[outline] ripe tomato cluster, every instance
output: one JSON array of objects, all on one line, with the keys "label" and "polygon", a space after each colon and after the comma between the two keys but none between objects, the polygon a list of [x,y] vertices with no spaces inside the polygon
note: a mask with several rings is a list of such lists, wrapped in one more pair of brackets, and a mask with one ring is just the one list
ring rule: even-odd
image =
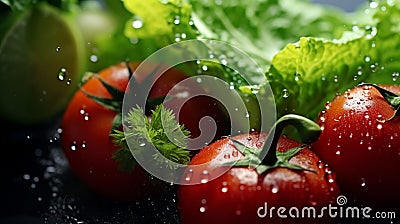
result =
[{"label": "ripe tomato cluster", "polygon": [[[160,68],[156,65],[141,69],[142,73],[134,73],[135,69],[139,66],[141,62],[131,62],[128,67],[126,63],[113,65],[99,72],[97,76],[93,76],[81,86],[81,89],[77,91],[65,111],[62,121],[62,145],[71,168],[78,177],[92,189],[100,194],[117,200],[136,199],[146,197],[148,192],[158,192],[152,188],[153,184],[148,182],[149,176],[143,168],[139,167],[129,172],[123,172],[118,169],[118,163],[111,157],[119,147],[113,143],[110,133],[117,117],[118,112],[99,104],[87,95],[108,99],[112,98],[106,87],[102,84],[101,80],[122,91],[126,90],[128,86],[130,75],[133,71],[134,79],[139,83],[145,80],[149,74]],[[214,100],[205,96],[198,96],[188,100],[191,91],[195,91],[192,86],[182,86],[179,90],[186,97],[175,98],[166,102],[166,106],[172,110],[180,113],[179,122],[185,125],[190,130],[193,137],[200,135],[198,123],[203,116],[211,116],[217,123],[222,123],[216,131],[216,136],[221,136],[226,134],[229,128],[226,124],[224,112]],[[171,68],[159,77],[154,77],[155,81],[149,93],[149,99],[155,99],[167,95],[174,86],[189,76],[177,69]],[[184,101],[182,108],[178,111],[179,107]],[[115,99],[116,102],[123,99]]]},{"label": "ripe tomato cluster", "polygon": [[[349,198],[352,204],[362,206],[395,208],[400,198],[398,191],[400,187],[397,173],[400,169],[400,125],[398,117],[400,86],[380,86],[364,84],[347,91],[330,101],[321,113],[316,123],[304,117],[291,115],[281,117],[269,134],[255,132],[228,137],[230,127],[225,111],[210,98],[204,96],[190,99],[180,111],[175,108],[182,103],[181,98],[172,98],[166,105],[175,113],[180,113],[178,122],[184,125],[195,137],[199,135],[198,123],[202,117],[211,116],[218,124],[217,134],[213,142],[191,157],[190,165],[181,176],[183,184],[178,187],[178,206],[182,223],[213,223],[218,221],[232,223],[264,223],[268,221],[257,215],[267,202],[269,207],[313,207],[317,209],[336,203],[337,197],[341,194]],[[62,140],[63,148],[72,169],[82,181],[99,194],[118,200],[139,200],[144,196],[159,193],[147,172],[139,166],[128,172],[119,170],[117,161],[113,159],[113,155],[118,148],[109,133],[114,127],[118,112],[98,103],[91,96],[109,99],[114,98],[104,82],[122,91],[128,89],[128,81],[131,76],[140,84],[151,72],[140,74],[134,73],[140,62],[117,64],[99,72],[97,76],[84,83],[79,91],[75,94],[64,115],[62,123]],[[173,68],[156,80],[150,91],[149,100],[165,96],[179,82],[189,77],[183,72]],[[295,125],[301,137],[299,141],[280,134],[286,125]],[[271,223],[292,223],[300,219],[285,219],[270,215]],[[324,223],[332,221],[327,217],[311,221]],[[180,90],[190,92],[191,86]],[[226,172],[218,172],[225,168]],[[156,66],[148,69],[154,70]]]}]

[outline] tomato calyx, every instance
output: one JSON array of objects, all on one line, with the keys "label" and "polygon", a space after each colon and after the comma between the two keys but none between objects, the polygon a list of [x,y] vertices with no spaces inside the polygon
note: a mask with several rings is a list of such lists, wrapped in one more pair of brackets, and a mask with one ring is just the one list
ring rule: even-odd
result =
[{"label": "tomato calyx", "polygon": [[371,86],[378,90],[379,92],[389,104],[390,104],[393,109],[394,107],[395,112],[392,117],[391,117],[386,121],[390,121],[392,120],[396,117],[400,115],[400,95],[398,95],[379,86],[375,84],[365,83],[363,83],[358,86]]},{"label": "tomato calyx", "polygon": [[[110,131],[110,134],[115,130],[121,127],[122,123],[122,106],[125,92],[108,83],[101,77],[96,73],[90,72],[86,72],[83,77],[79,87],[82,92],[88,97],[100,105],[117,113],[114,118],[112,127]],[[158,66],[149,73],[140,85],[134,77],[134,73],[129,65],[129,62],[125,62],[127,68],[129,73],[129,79],[132,85],[128,85],[128,91],[138,98],[144,98],[145,96],[143,95],[145,91],[143,91],[146,87],[150,86],[152,79],[156,73],[160,66]],[[107,91],[110,94],[111,98],[100,97],[89,93],[83,88],[83,84],[93,78],[94,78],[101,82],[101,84]],[[160,104],[164,101],[165,97],[157,97],[155,98],[147,99],[146,104],[146,114],[149,114],[151,109]]]},{"label": "tomato calyx", "polygon": [[[301,150],[308,146],[306,145],[317,140],[321,133],[321,129],[319,125],[311,120],[302,116],[293,114],[287,114],[278,119],[273,126],[268,134],[266,142],[271,142],[271,145],[266,144],[261,148],[251,148],[232,138],[230,140],[235,148],[242,153],[244,157],[236,161],[225,163],[222,165],[243,166],[255,167],[257,173],[261,174],[271,169],[279,167],[283,167],[295,170],[315,172],[315,171],[306,169],[300,166],[290,163],[289,160],[297,154]],[[283,152],[277,150],[278,141],[285,127],[290,125],[294,126],[298,130],[300,139],[303,144],[301,146],[289,149]]]}]

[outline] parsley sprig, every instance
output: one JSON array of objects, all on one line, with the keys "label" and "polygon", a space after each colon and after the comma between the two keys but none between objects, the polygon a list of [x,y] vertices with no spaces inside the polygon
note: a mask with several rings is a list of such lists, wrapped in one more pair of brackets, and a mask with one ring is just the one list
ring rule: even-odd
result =
[{"label": "parsley sprig", "polygon": [[139,155],[146,152],[149,148],[147,147],[155,147],[159,153],[155,153],[152,157],[155,163],[162,167],[174,169],[176,164],[188,164],[190,160],[188,148],[188,137],[190,133],[185,127],[177,122],[172,110],[164,108],[162,104],[161,104],[151,111],[151,116],[146,116],[143,109],[139,107],[133,108],[130,111],[127,115],[124,122],[124,131],[116,130],[111,135],[114,139],[114,143],[122,147],[114,153],[113,157],[119,164],[119,169],[126,171],[130,171],[135,168],[137,163],[133,157],[132,153]]}]

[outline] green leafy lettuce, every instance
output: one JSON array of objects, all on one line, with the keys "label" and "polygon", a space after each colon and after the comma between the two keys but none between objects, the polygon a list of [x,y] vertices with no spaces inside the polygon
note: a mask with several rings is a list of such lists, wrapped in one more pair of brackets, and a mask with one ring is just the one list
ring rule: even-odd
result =
[{"label": "green leafy lettuce", "polygon": [[333,99],[336,95],[363,82],[368,82],[384,84],[390,84],[399,83],[398,76],[400,69],[400,39],[398,35],[400,18],[400,3],[389,2],[381,2],[373,7],[372,24],[361,26],[353,26],[352,32],[345,32],[341,39],[325,39],[314,37],[302,37],[298,42],[289,44],[281,51],[274,56],[270,67],[266,73],[269,83],[275,95],[275,100],[277,105],[278,115],[294,112],[315,119],[320,111],[324,109],[324,103]]},{"label": "green leafy lettuce", "polygon": [[268,66],[274,54],[276,53],[288,43],[297,41],[300,37],[309,36],[316,36],[326,38],[336,38],[340,36],[342,32],[350,26],[354,15],[332,7],[324,7],[320,5],[312,4],[308,1],[288,0],[263,0],[259,1],[237,0],[233,1],[199,0],[192,0],[193,14],[195,23],[200,32],[202,37],[215,39],[224,41],[239,47],[251,56],[264,68]]}]

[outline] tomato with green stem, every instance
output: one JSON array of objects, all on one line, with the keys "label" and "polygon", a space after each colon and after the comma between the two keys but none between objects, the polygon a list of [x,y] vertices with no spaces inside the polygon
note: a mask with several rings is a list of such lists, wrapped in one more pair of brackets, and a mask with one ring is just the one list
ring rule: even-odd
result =
[{"label": "tomato with green stem", "polygon": [[[320,131],[319,126],[312,121],[299,116],[290,114],[279,119],[270,134],[258,133],[243,134],[238,136],[225,138],[215,142],[201,150],[192,160],[189,167],[182,176],[184,185],[180,186],[178,190],[178,204],[181,217],[183,223],[215,223],[219,222],[234,223],[292,223],[301,219],[293,219],[286,213],[287,218],[280,218],[276,212],[269,209],[272,207],[287,207],[285,208],[295,207],[299,209],[312,206],[317,209],[334,202],[340,191],[335,181],[335,175],[326,164],[319,159],[312,151],[309,146],[304,145],[285,136],[280,136],[284,125],[294,124],[299,130],[302,140],[306,142],[314,141],[319,135]],[[313,223],[319,221],[326,223],[326,218],[314,219]],[[221,169],[227,171],[221,175]],[[272,143],[270,148],[265,143]],[[265,158],[261,158],[266,153]]]},{"label": "tomato with green stem", "polygon": [[336,97],[326,105],[325,110],[320,111],[318,123],[323,129],[321,136],[313,145],[316,153],[336,171],[339,185],[344,194],[356,205],[384,208],[389,207],[393,208],[398,207],[400,183],[398,176],[400,168],[400,143],[398,139],[400,132],[399,108],[400,104],[400,85],[380,85],[364,84],[353,88]]}]

